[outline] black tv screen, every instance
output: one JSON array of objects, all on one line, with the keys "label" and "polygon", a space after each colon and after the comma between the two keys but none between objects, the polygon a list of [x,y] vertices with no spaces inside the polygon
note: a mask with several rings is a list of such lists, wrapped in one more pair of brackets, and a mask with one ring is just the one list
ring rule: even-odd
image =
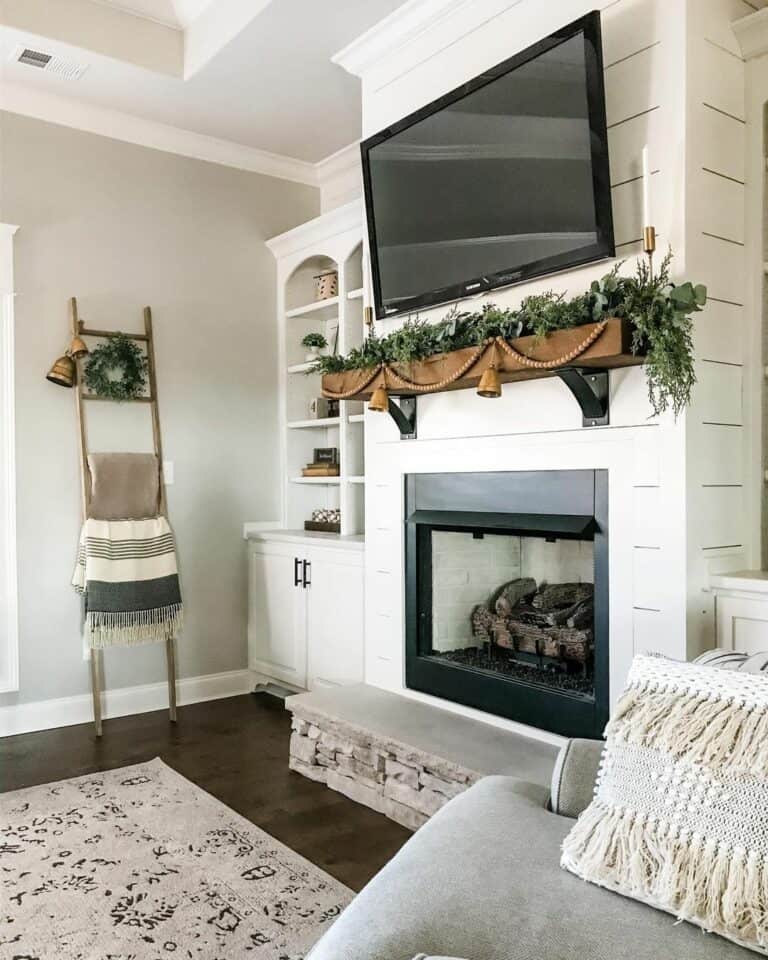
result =
[{"label": "black tv screen", "polygon": [[376,311],[379,318],[410,311],[614,255],[599,13],[591,13],[367,140],[361,145]]}]

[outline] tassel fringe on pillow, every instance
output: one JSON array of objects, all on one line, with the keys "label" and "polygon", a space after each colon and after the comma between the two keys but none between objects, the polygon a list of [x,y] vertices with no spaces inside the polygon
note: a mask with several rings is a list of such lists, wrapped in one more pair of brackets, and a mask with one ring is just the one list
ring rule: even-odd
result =
[{"label": "tassel fringe on pillow", "polygon": [[660,908],[762,954],[768,955],[768,679],[759,674],[742,674],[647,656],[635,658],[626,690],[606,730],[607,739],[594,799],[563,842],[562,866],[586,880]]}]

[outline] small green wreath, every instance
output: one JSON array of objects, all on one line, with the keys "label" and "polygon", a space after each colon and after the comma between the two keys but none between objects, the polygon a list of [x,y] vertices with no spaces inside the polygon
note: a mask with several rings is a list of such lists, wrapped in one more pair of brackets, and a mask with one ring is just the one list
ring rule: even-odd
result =
[{"label": "small green wreath", "polygon": [[90,354],[84,373],[85,382],[91,393],[117,401],[131,400],[143,394],[146,386],[147,358],[135,341],[119,333],[96,347]]}]

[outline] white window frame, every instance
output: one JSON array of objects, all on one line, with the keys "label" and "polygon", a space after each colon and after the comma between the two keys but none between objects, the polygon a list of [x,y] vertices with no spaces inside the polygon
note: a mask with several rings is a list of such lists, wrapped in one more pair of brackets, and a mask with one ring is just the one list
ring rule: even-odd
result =
[{"label": "white window frame", "polygon": [[14,379],[15,372],[14,327],[13,239],[18,227],[0,222],[0,545],[3,555],[3,564],[0,568],[0,663],[0,693],[19,690],[18,599],[16,532],[15,394]]}]

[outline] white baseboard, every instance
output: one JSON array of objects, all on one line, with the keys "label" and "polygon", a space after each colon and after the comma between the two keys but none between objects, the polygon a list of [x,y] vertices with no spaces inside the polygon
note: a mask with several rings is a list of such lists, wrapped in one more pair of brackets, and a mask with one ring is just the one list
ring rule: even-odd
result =
[{"label": "white baseboard", "polygon": [[[0,707],[0,737],[91,722],[93,717],[91,694],[75,696]],[[247,670],[235,670],[216,674],[180,679],[177,684],[177,698],[179,705],[189,704],[245,694],[253,689],[252,674]],[[110,718],[143,713],[168,708],[167,683],[160,682],[104,691],[102,698],[103,718]]]}]

